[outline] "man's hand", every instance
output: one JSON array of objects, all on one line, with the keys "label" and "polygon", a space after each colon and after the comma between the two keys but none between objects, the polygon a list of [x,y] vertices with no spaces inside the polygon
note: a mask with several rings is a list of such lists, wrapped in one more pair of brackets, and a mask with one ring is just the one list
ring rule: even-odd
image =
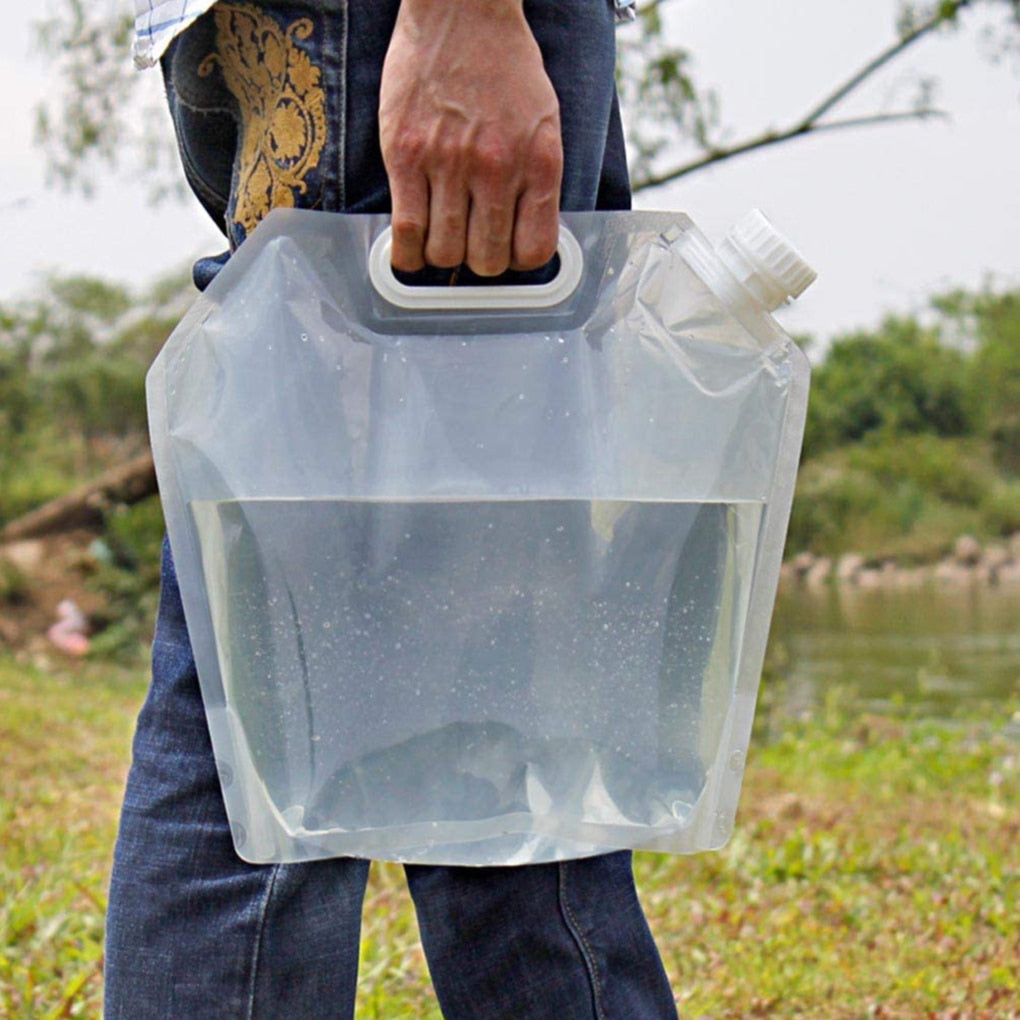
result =
[{"label": "man's hand", "polygon": [[509,268],[534,269],[551,259],[557,246],[562,154],[558,100],[544,69],[539,49],[522,13],[522,0],[403,0],[383,69],[380,106],[380,137],[392,198],[392,262],[395,268],[412,272],[427,264],[446,268],[465,263],[479,275],[494,276]]}]

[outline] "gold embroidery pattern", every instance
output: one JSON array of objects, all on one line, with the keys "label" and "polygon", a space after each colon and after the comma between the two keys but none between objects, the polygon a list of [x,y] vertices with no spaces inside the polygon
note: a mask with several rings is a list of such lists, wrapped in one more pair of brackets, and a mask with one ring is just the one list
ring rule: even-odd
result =
[{"label": "gold embroidery pattern", "polygon": [[241,151],[233,220],[248,235],[271,209],[277,206],[295,207],[297,195],[307,193],[306,175],[318,165],[326,137],[326,103],[319,70],[296,42],[310,38],[314,28],[310,19],[301,18],[284,27],[260,11],[247,5],[219,2],[214,8],[218,50],[204,59],[198,73],[206,77],[218,64],[226,85],[238,103],[242,129]]}]

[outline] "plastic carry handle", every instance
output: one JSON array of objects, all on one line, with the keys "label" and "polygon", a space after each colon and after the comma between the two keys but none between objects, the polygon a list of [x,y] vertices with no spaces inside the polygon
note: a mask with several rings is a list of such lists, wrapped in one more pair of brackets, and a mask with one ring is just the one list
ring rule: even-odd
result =
[{"label": "plastic carry handle", "polygon": [[458,286],[410,286],[397,280],[391,267],[391,230],[388,226],[373,243],[369,257],[369,276],[374,287],[380,296],[397,307],[418,310],[520,310],[548,308],[561,303],[575,291],[580,281],[583,268],[583,256],[580,246],[574,236],[561,224],[557,251],[560,262],[558,274],[550,281],[540,284]]}]

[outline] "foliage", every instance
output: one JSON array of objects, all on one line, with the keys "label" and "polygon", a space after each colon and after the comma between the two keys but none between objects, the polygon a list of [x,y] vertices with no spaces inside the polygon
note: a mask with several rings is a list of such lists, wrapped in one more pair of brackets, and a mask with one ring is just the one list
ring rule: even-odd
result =
[{"label": "foliage", "polygon": [[[0,345],[0,492],[6,492],[16,469],[24,461],[28,439],[28,434],[35,417],[34,410],[37,406],[36,383],[29,371],[28,349],[25,344],[15,341],[7,345]],[[8,335],[10,324],[9,317],[0,309],[0,331]]]},{"label": "foliage", "polygon": [[857,333],[835,339],[819,369],[814,373],[805,446],[806,457],[875,435],[896,436],[923,433],[948,437],[972,434],[979,404],[966,375],[967,359],[962,352],[942,343],[937,330],[923,329],[915,319],[888,318],[875,333]]},{"label": "foliage", "polygon": [[[874,560],[893,559],[910,562],[930,562],[948,553],[961,533],[987,536],[1000,534],[1001,513],[992,512],[990,491],[975,506],[974,489],[985,490],[989,471],[987,455],[971,464],[968,452],[981,449],[973,443],[918,437],[860,449],[840,449],[806,462],[802,467],[789,528],[787,548],[833,555],[849,551],[862,552]],[[964,500],[942,497],[925,488],[924,478],[940,464],[947,466],[951,480],[944,489],[964,494]],[[896,464],[910,463],[911,470],[902,475],[895,474]]]},{"label": "foliage", "polygon": [[152,497],[131,507],[117,507],[108,514],[104,535],[94,546],[98,564],[95,574],[90,579],[90,586],[105,597],[105,610],[93,616],[92,625],[100,631],[93,640],[90,654],[95,658],[114,659],[126,664],[137,662],[149,645],[158,596],[160,553],[165,527],[159,497]]},{"label": "foliage", "polygon": [[[159,281],[144,295],[135,296],[122,287],[88,277],[52,277],[37,295],[0,309],[0,525],[64,493],[146,448],[145,369],[179,316],[185,281],[181,276]],[[164,528],[159,500],[154,497],[132,508],[107,506],[104,532],[94,545],[96,565],[88,584],[102,595],[103,610],[93,614],[93,654],[132,662],[140,656],[155,614],[160,544]],[[5,567],[0,578],[0,600],[11,604],[31,590],[32,580]]]},{"label": "foliage", "polygon": [[[1020,424],[1020,293],[985,290],[975,293],[958,291],[936,298],[923,324],[915,318],[888,318],[875,329],[835,338],[814,370],[803,459],[787,547],[831,554],[856,550],[875,558],[929,561],[946,553],[962,532],[989,539],[1020,530]],[[145,447],[144,371],[178,316],[188,287],[183,277],[158,282],[140,298],[113,284],[81,277],[52,278],[41,293],[0,311],[0,524],[93,477],[100,470]],[[161,522],[158,500],[148,505],[109,513],[105,541],[109,556],[92,579],[110,602],[100,651],[136,649],[151,616]]]},{"label": "foliage", "polygon": [[[889,0],[897,13],[894,39],[826,93],[806,104],[804,112],[784,127],[767,126],[738,139],[724,121],[720,96],[698,83],[694,55],[672,42],[682,15],[680,0],[641,0],[637,27],[619,32],[620,74],[619,83],[636,190],[653,187],[750,151],[825,132],[941,115],[932,102],[930,82],[923,82],[915,102],[902,109],[843,115],[841,109],[875,74],[927,38],[954,28],[973,10],[990,7],[1003,13],[1003,25],[996,38],[995,55],[1020,47],[1020,0],[936,0],[924,3]],[[154,109],[161,99],[154,91],[142,95],[127,58],[131,29],[130,15],[121,4],[89,5],[80,0],[56,0],[50,14],[37,22],[37,48],[55,64],[60,90],[38,113],[38,138],[48,158],[51,179],[88,194],[94,189],[97,171],[140,165],[154,184],[154,197],[183,190],[164,112]]]},{"label": "foliage", "polygon": [[856,550],[877,559],[931,560],[946,553],[962,532],[992,538],[1016,532],[1020,515],[1020,294],[955,292],[934,299],[932,323],[923,327],[915,318],[888,318],[877,330],[837,337],[813,373],[802,465],[789,532],[789,548],[832,554]]},{"label": "foliage", "polygon": [[1020,518],[1020,486],[998,476],[993,462],[989,443],[974,439],[947,440],[932,436],[894,436],[883,442],[862,444],[831,451],[802,464],[789,531],[788,546],[791,550],[809,549],[822,555],[854,551],[863,552],[874,560],[893,559],[909,562],[930,562],[948,553],[961,533],[990,539],[1012,535]]},{"label": "foliage", "polygon": [[24,601],[28,594],[29,588],[29,580],[21,569],[7,560],[0,558],[0,607],[7,605],[17,605]]},{"label": "foliage", "polygon": [[935,305],[962,341],[974,350],[971,386],[977,395],[982,430],[992,441],[997,461],[1006,470],[1020,475],[1020,292],[997,294],[987,290],[976,294],[957,291],[937,299]]},{"label": "foliage", "polygon": [[105,4],[87,3],[82,0],[58,0],[36,23],[36,48],[50,60],[61,86],[58,96],[36,109],[36,140],[46,156],[48,182],[72,188],[88,198],[95,192],[100,174],[125,165],[134,165],[153,180],[152,199],[185,194],[161,96],[152,92],[148,100],[142,97],[128,57],[133,31],[133,18],[128,6],[108,0]]},{"label": "foliage", "polygon": [[159,281],[146,293],[137,297],[123,287],[93,278],[52,276],[33,297],[0,307],[0,524],[57,495],[145,446],[145,425],[144,371],[179,316],[183,280]]},{"label": "foliage", "polygon": [[[749,758],[735,835],[725,850],[688,857],[638,854],[637,884],[683,1016],[810,1016],[816,1018],[951,1015],[1006,1017],[1020,990],[1014,965],[1020,874],[1020,793],[1015,732],[1004,725],[1010,706],[971,706],[967,714],[947,722],[862,715],[845,701],[831,697],[815,718],[772,720],[770,742],[757,739]],[[0,1013],[12,1019],[100,1015],[103,919],[110,859],[133,718],[145,689],[142,674],[93,663],[46,671],[0,657],[0,686],[6,707],[0,722],[0,809],[5,835],[0,852]],[[375,865],[366,897],[357,1016],[439,1018],[412,908],[399,866]]]},{"label": "foliage", "polygon": [[700,88],[695,80],[693,70],[694,59],[689,50],[672,45],[663,15],[664,2],[639,5],[640,15],[636,34],[629,29],[619,32],[617,86],[622,107],[626,112],[624,123],[629,150],[629,162],[633,176],[638,179],[649,177],[664,158],[669,159],[678,136],[691,140],[702,150],[710,147],[710,137],[719,124],[719,99],[714,91]]}]

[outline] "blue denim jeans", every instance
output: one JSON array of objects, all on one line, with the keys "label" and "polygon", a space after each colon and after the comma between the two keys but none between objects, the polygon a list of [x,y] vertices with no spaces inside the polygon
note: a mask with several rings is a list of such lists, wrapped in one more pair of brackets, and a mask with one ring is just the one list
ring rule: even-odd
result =
[{"label": "blue denim jeans", "polygon": [[[106,1019],[351,1018],[354,1009],[361,913],[369,863],[347,858],[286,865],[249,866],[233,850],[169,546],[163,555],[161,599],[153,648],[152,684],[139,718],[114,861],[107,925]],[[282,204],[342,211],[386,211],[389,198],[376,135],[379,75],[398,0],[295,0],[254,5],[221,2],[174,43],[163,62],[184,169],[195,193],[236,248],[268,208]],[[436,995],[446,1018],[594,1018],[655,1020],[677,1015],[668,982],[636,894],[628,852],[555,864],[475,869],[409,865],[405,870]],[[612,13],[608,0],[538,0],[525,6],[561,103],[565,151],[563,208],[624,208],[630,198],[613,83]],[[196,283],[207,284],[227,255],[196,264]]]}]

